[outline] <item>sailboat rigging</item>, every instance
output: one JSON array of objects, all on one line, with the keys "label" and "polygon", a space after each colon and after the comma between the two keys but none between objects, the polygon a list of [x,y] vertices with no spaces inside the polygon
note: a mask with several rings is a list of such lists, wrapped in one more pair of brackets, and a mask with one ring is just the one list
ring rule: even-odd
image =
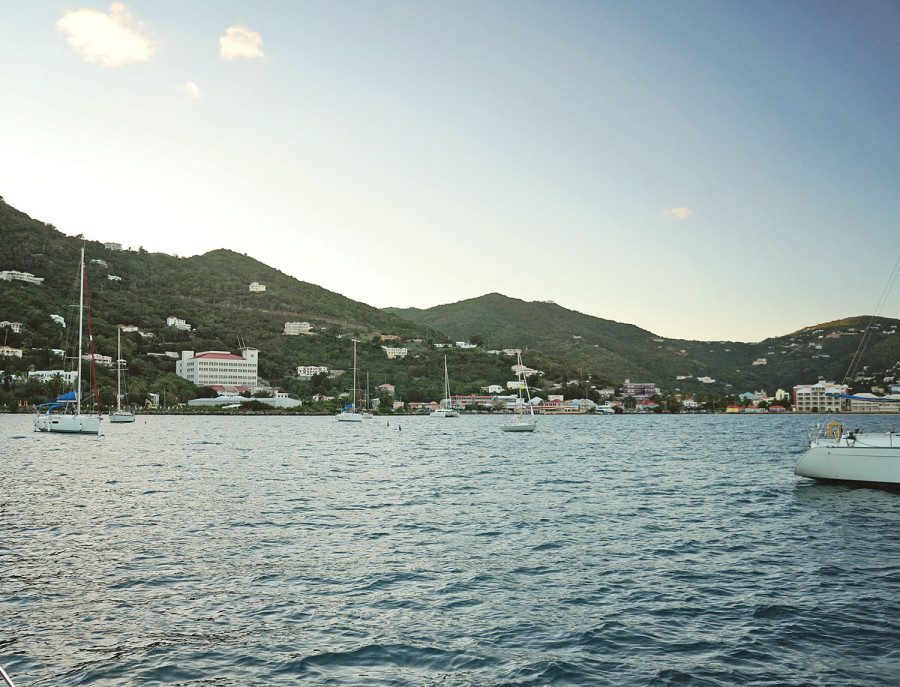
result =
[{"label": "sailboat rigging", "polygon": [[345,405],[337,417],[339,421],[348,422],[362,422],[362,417],[360,413],[359,399],[357,357],[357,340],[353,339],[353,359],[352,378],[351,401],[349,404]]},{"label": "sailboat rigging", "polygon": [[117,329],[117,358],[116,362],[117,374],[116,403],[116,410],[110,413],[109,420],[112,423],[133,423],[135,420],[135,414],[133,410],[122,407],[123,390],[122,389],[122,377],[124,362],[121,356],[121,325]]},{"label": "sailboat rigging", "polygon": [[445,354],[444,359],[444,398],[441,402],[442,407],[437,409],[431,413],[431,417],[458,417],[459,413],[451,407],[451,399],[449,385],[449,379],[447,361],[447,357]]},{"label": "sailboat rigging", "polygon": [[[86,278],[84,260],[84,246],[81,250],[79,273],[79,318],[76,386],[74,391],[58,397],[56,401],[38,406],[38,412],[34,417],[33,423],[36,431],[57,433],[80,434],[98,434],[100,425],[99,402],[99,393],[96,383],[96,370],[93,347],[93,341],[90,326],[90,311],[87,305]],[[88,314],[88,338],[90,345],[94,390],[97,412],[82,414],[82,358],[84,314],[87,308]]]},{"label": "sailboat rigging", "polygon": [[[530,391],[528,387],[520,352],[517,355],[516,373],[518,382],[518,392],[519,402],[514,412],[514,418],[512,422],[501,425],[501,430],[505,432],[533,432],[536,428],[537,423],[535,419],[533,406],[531,402]],[[526,419],[524,410],[521,410],[522,392],[524,386],[527,400],[528,417]]]}]

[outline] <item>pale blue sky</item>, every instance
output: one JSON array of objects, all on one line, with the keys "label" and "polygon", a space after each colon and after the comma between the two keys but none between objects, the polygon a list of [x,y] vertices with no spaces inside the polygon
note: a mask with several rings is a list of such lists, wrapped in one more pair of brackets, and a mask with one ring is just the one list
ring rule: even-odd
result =
[{"label": "pale blue sky", "polygon": [[[10,204],[70,234],[186,256],[222,247],[246,253],[285,272],[376,306],[428,307],[496,291],[527,300],[551,300],[581,312],[641,326],[663,336],[698,339],[758,340],[835,318],[871,313],[897,256],[900,207],[900,4],[892,1],[631,2],[370,0],[314,2],[150,1],[72,5],[0,1],[0,193]],[[900,318],[900,293],[882,314]],[[222,37],[236,53],[220,53]]]}]

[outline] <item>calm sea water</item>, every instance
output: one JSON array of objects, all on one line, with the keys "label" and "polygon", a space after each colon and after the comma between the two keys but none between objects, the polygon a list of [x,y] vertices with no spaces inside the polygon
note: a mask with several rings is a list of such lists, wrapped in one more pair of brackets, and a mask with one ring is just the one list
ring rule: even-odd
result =
[{"label": "calm sea water", "polygon": [[[0,661],[19,686],[95,685],[894,685],[900,682],[900,493],[820,484],[793,476],[792,468],[802,450],[808,417],[661,416],[544,417],[536,434],[502,434],[497,417],[375,419],[352,425],[329,418],[147,417],[130,426],[104,426],[102,437],[75,437],[34,434],[29,416],[0,416]],[[874,430],[891,419],[852,419]]]}]

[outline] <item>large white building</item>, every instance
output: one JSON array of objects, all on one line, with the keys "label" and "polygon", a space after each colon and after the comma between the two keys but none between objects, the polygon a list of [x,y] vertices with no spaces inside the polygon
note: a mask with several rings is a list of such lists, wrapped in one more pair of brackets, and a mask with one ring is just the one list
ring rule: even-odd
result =
[{"label": "large white building", "polygon": [[8,281],[17,280],[40,285],[44,282],[44,277],[37,277],[30,273],[23,272],[12,270],[7,270],[5,271],[0,271],[0,279]]},{"label": "large white building", "polygon": [[849,411],[849,404],[845,399],[839,398],[835,394],[848,394],[848,385],[840,385],[833,382],[820,382],[809,385],[798,385],[793,387],[793,404],[795,412],[811,412],[815,410],[822,413]]},{"label": "large white building", "polygon": [[325,366],[306,365],[308,366],[297,366],[296,371],[297,377],[304,379],[308,379],[317,374],[325,373],[329,373],[329,368]]},{"label": "large white building", "polygon": [[408,349],[404,347],[392,347],[382,346],[381,348],[383,349],[389,359],[402,358],[406,357],[408,353]]},{"label": "large white building", "polygon": [[258,380],[258,349],[248,347],[241,350],[242,355],[237,355],[224,351],[208,351],[195,354],[193,351],[182,351],[180,360],[176,361],[176,374],[191,381],[198,386],[231,385],[240,385],[248,387],[256,387]]},{"label": "large white building", "polygon": [[173,326],[177,329],[181,330],[190,331],[192,326],[184,320],[175,316],[170,316],[166,319],[167,326]]},{"label": "large white building", "polygon": [[77,378],[77,371],[75,370],[68,371],[64,370],[34,370],[27,373],[28,379],[37,379],[44,383],[49,382],[58,376],[67,384],[74,384]]},{"label": "large white building", "polygon": [[311,331],[312,327],[309,322],[285,322],[283,335],[298,335],[308,333]]}]

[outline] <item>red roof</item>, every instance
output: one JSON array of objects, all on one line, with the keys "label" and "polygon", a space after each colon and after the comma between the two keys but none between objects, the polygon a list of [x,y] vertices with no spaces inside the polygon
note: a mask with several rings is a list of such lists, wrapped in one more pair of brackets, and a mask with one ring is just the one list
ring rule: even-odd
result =
[{"label": "red roof", "polygon": [[205,352],[196,355],[191,359],[210,359],[233,360],[245,360],[242,356],[234,355],[234,354],[219,352]]}]

